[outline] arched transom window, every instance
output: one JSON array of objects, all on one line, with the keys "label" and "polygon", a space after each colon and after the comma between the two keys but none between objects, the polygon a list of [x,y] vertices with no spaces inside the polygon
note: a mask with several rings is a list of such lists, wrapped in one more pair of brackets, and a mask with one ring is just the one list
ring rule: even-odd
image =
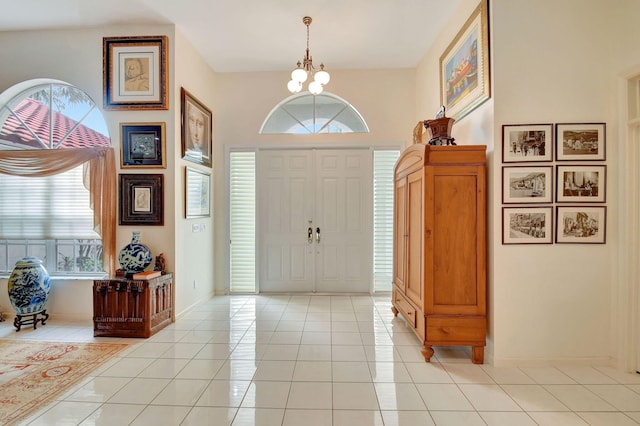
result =
[{"label": "arched transom window", "polygon": [[325,133],[368,133],[369,129],[361,114],[347,101],[333,94],[325,92],[319,95],[312,95],[309,91],[286,98],[271,111],[265,120],[260,130],[260,134],[302,134]]}]

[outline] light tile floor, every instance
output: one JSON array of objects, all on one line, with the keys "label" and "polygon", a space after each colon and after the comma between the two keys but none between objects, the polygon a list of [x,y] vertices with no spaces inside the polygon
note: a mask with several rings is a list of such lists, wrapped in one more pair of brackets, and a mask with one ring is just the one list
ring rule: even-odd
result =
[{"label": "light tile floor", "polygon": [[608,367],[571,366],[506,368],[471,364],[467,348],[437,348],[431,363],[424,363],[417,338],[390,310],[389,296],[349,296],[264,295],[216,297],[198,306],[149,339],[93,338],[92,323],[64,323],[52,317],[47,325],[34,330],[27,327],[16,334],[10,322],[0,323],[0,338],[69,341],[107,341],[132,343],[130,348],[48,406],[20,424],[24,425],[278,425],[291,426],[444,425],[640,425],[640,374],[624,374]]}]

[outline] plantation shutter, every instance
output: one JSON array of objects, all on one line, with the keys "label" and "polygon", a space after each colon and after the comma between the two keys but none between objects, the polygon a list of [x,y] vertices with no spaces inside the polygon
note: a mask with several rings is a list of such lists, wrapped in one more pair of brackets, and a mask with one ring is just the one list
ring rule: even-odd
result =
[{"label": "plantation shutter", "polygon": [[256,251],[255,234],[256,230],[255,181],[256,157],[254,152],[231,152],[230,157],[230,271],[230,292],[256,292]]},{"label": "plantation shutter", "polygon": [[374,188],[373,192],[374,206],[374,257],[373,261],[374,291],[391,291],[393,261],[393,214],[394,166],[400,154],[400,150],[374,150]]},{"label": "plantation shutter", "polygon": [[102,238],[94,230],[94,214],[90,207],[90,194],[83,184],[83,166],[81,165],[66,172],[46,177],[25,177],[0,174],[0,239],[28,239],[32,240],[61,239],[87,239]]}]

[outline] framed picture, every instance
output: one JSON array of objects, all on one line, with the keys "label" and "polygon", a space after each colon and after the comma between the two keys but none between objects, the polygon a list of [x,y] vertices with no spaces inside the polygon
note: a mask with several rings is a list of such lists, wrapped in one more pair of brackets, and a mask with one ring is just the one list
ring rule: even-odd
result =
[{"label": "framed picture", "polygon": [[556,243],[581,243],[604,244],[606,240],[606,206],[557,206]]},{"label": "framed picture", "polygon": [[553,183],[552,178],[553,170],[552,166],[534,167],[515,166],[511,167],[503,167],[503,173],[502,177],[503,187],[503,203],[553,203]]},{"label": "framed picture", "polygon": [[119,186],[120,200],[119,211],[119,225],[149,225],[162,226],[164,222],[163,174],[119,174]]},{"label": "framed picture", "polygon": [[189,218],[210,217],[210,174],[190,167],[185,167],[185,217]]},{"label": "framed picture", "polygon": [[553,124],[517,124],[515,125],[502,125],[502,160],[505,163],[518,162],[547,162],[552,160],[553,144]]},{"label": "framed picture", "polygon": [[565,165],[567,166],[557,165],[557,180],[556,201],[560,203],[563,202],[587,202],[585,203],[605,202],[606,198],[606,166],[602,165]]},{"label": "framed picture", "polygon": [[565,124],[556,124],[556,159],[559,161],[597,161],[606,159],[605,147],[606,135],[606,123],[598,123]]},{"label": "framed picture", "polygon": [[168,36],[144,36],[140,37],[103,37],[103,73],[104,109],[164,110],[168,109]]},{"label": "framed picture", "polygon": [[182,140],[182,153],[183,159],[211,167],[212,163],[212,112],[203,104],[194,97],[185,89],[181,87],[181,112]]},{"label": "framed picture", "polygon": [[474,11],[441,56],[439,61],[440,69],[440,82],[441,104],[445,106],[449,116],[457,120],[462,118],[490,97],[489,58],[489,38],[487,12],[487,2],[483,0]]},{"label": "framed picture", "polygon": [[165,122],[159,123],[120,123],[121,137],[121,168],[166,168],[165,139]]},{"label": "framed picture", "polygon": [[547,207],[503,207],[503,221],[502,244],[552,244],[553,208],[549,206]]}]

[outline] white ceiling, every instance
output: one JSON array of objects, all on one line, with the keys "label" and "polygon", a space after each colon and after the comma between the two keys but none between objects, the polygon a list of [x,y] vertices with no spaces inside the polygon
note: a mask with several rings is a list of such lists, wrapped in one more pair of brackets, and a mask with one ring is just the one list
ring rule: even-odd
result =
[{"label": "white ceiling", "polygon": [[301,18],[307,14],[314,19],[310,27],[310,50],[316,67],[323,61],[327,70],[340,69],[411,68],[416,66],[461,0],[21,0],[0,0],[0,31],[39,29],[73,28],[117,24],[161,24],[174,23],[217,72],[276,71],[293,69],[297,61],[303,58],[306,46],[306,29]]}]

